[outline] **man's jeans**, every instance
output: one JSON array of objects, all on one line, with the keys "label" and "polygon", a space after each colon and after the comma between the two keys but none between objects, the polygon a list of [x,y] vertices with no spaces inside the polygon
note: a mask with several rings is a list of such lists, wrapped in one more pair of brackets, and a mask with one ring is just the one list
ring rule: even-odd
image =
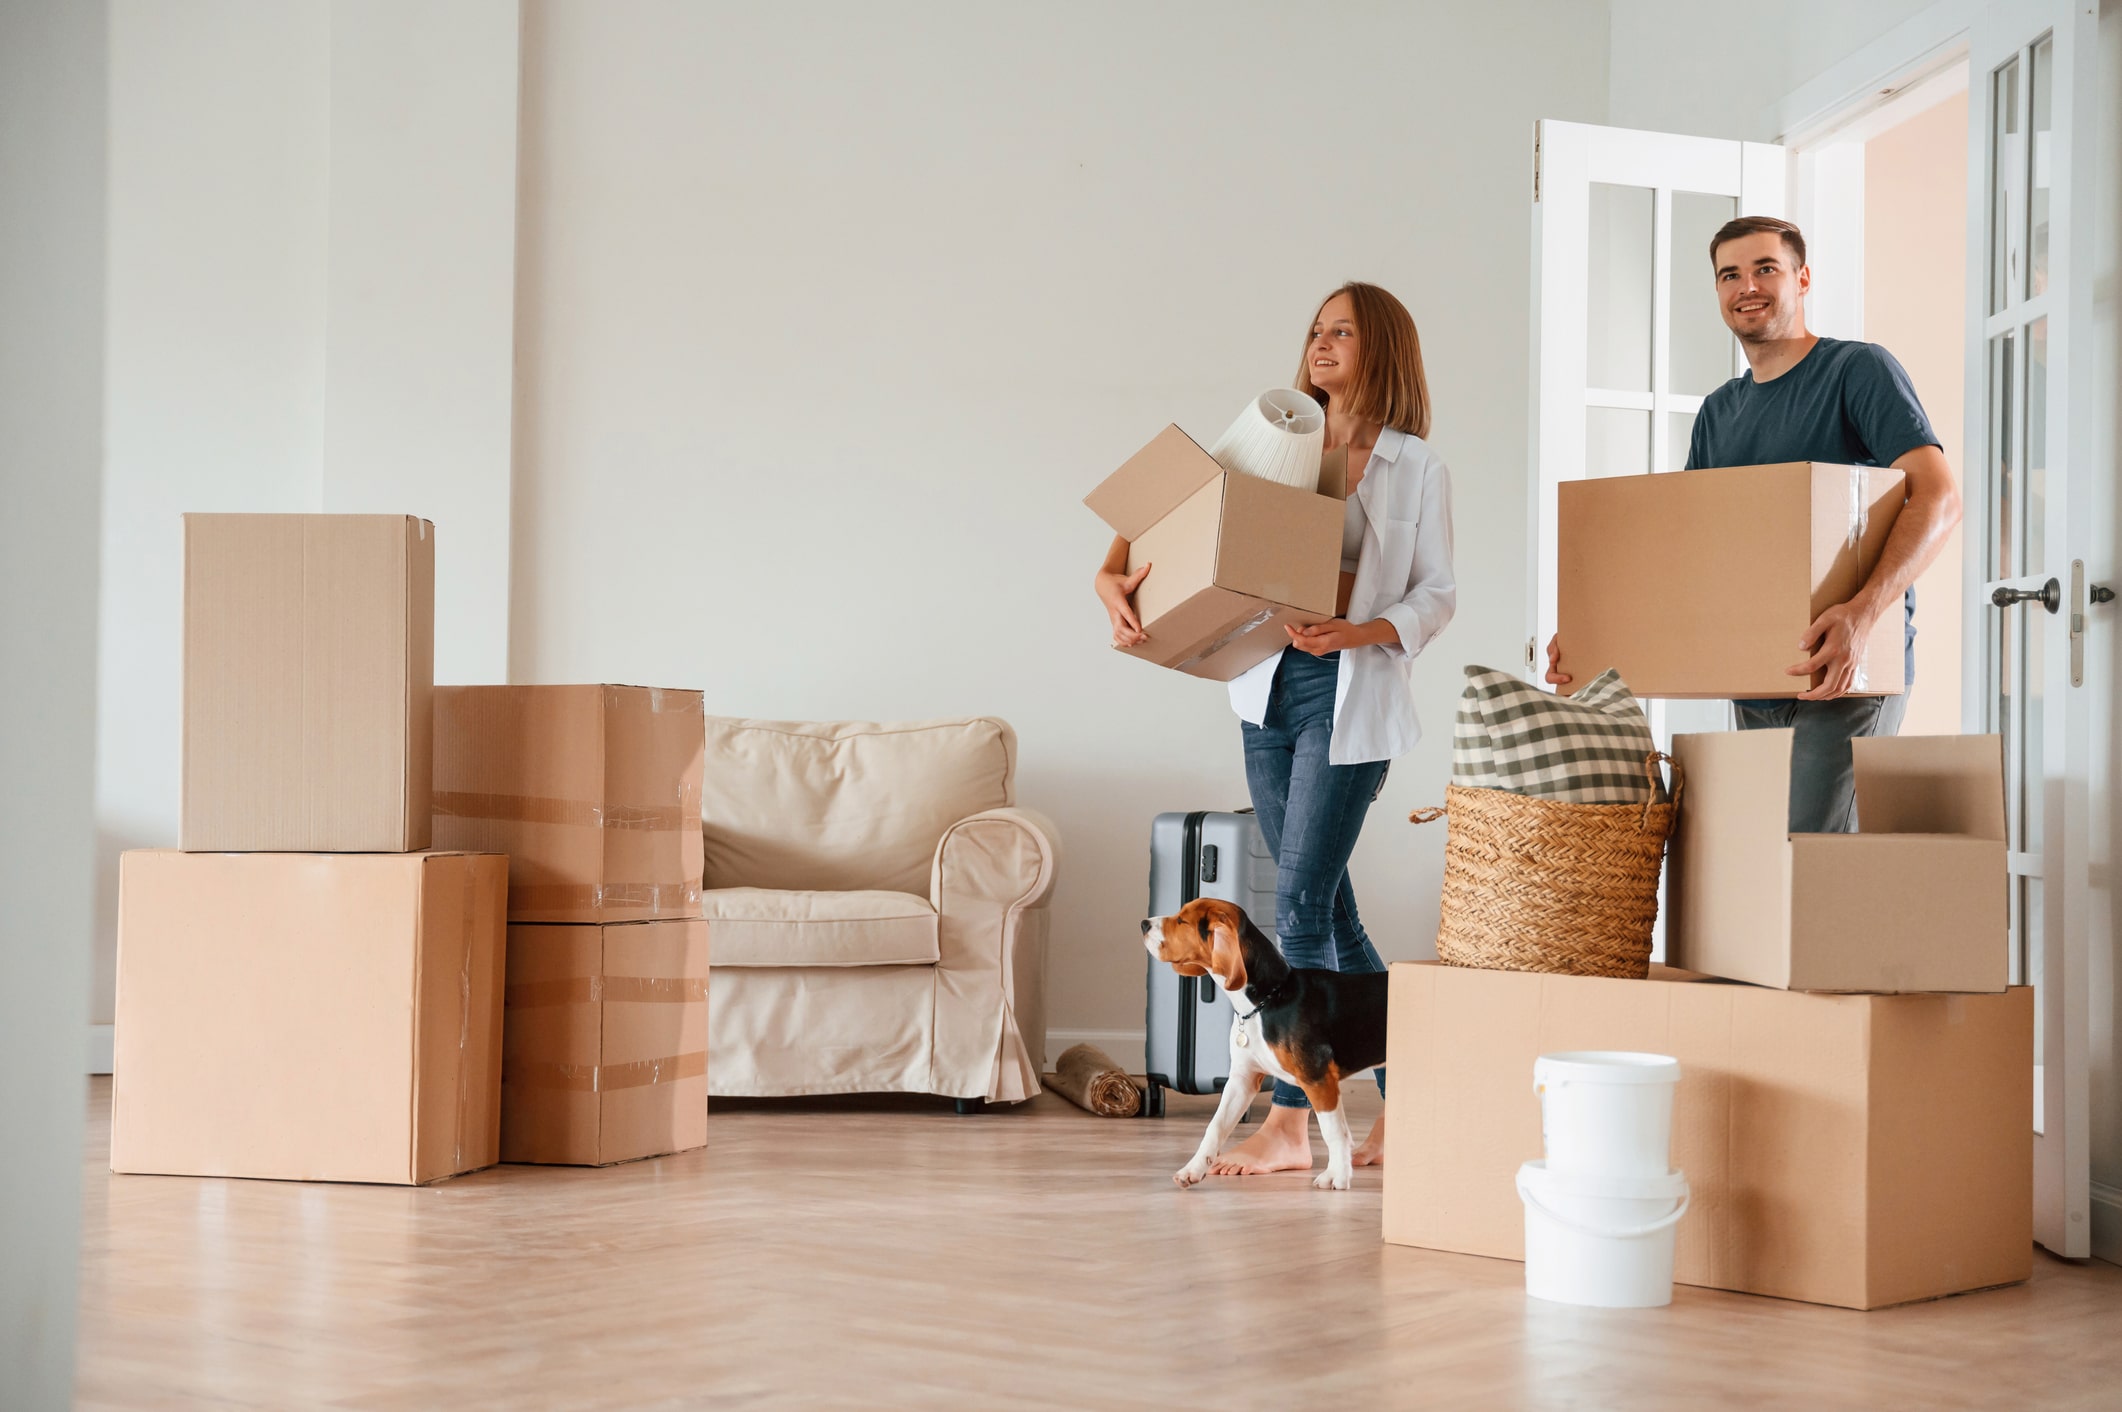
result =
[{"label": "man's jeans", "polygon": [[1857,828],[1851,739],[1860,736],[1896,736],[1906,712],[1908,695],[1893,696],[1845,697],[1830,701],[1767,701],[1734,703],[1740,729],[1794,728],[1788,828],[1793,833],[1849,833]]},{"label": "man's jeans", "polygon": [[[1278,666],[1263,723],[1242,723],[1248,788],[1266,845],[1277,861],[1277,916],[1271,920],[1284,956],[1293,967],[1353,972],[1383,971],[1385,966],[1361,925],[1346,868],[1369,805],[1382,787],[1389,761],[1335,766],[1328,761],[1338,674],[1338,654],[1315,657],[1292,648],[1285,651]],[[1272,1102],[1281,1107],[1309,1107],[1301,1088],[1278,1079]],[[1375,1070],[1381,1094],[1385,1089],[1383,1068]]]}]

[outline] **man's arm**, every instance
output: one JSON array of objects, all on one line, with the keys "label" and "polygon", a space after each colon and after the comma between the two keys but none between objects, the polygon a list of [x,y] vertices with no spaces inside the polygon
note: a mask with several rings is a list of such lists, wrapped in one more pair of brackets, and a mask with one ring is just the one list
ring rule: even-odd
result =
[{"label": "man's arm", "polygon": [[1827,700],[1844,696],[1852,686],[1860,650],[1873,628],[1898,615],[1906,590],[1935,559],[1962,516],[1962,498],[1949,465],[1939,447],[1926,444],[1906,452],[1892,466],[1904,474],[1907,498],[1868,581],[1848,603],[1827,609],[1810,627],[1800,647],[1812,655],[1787,670],[1792,675],[1824,674],[1821,684],[1799,698],[1806,700]]}]

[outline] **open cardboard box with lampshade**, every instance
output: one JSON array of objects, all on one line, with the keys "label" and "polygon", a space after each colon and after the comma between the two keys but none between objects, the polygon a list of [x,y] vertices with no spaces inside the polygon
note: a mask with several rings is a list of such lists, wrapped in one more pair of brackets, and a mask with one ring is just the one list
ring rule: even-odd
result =
[{"label": "open cardboard box with lampshade", "polygon": [[1322,456],[1318,489],[1309,491],[1226,470],[1177,425],[1169,426],[1102,482],[1083,502],[1130,544],[1128,572],[1153,564],[1134,598],[1148,641],[1119,651],[1198,677],[1227,682],[1289,644],[1285,626],[1326,622],[1336,613],[1347,460],[1340,450]]}]

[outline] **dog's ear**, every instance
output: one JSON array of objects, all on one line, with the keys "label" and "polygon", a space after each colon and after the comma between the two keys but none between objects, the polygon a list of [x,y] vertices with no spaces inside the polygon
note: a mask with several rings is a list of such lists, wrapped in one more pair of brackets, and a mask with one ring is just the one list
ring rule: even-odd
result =
[{"label": "dog's ear", "polygon": [[1219,919],[1214,927],[1214,940],[1212,952],[1212,969],[1222,978],[1227,989],[1234,991],[1243,990],[1247,984],[1247,974],[1243,949],[1238,931],[1227,921]]}]

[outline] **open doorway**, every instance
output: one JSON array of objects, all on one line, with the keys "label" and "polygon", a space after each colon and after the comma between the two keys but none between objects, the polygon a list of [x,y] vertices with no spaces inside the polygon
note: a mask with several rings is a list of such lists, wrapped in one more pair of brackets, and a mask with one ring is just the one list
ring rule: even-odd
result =
[{"label": "open doorway", "polygon": [[[1967,471],[1964,451],[1968,194],[1968,69],[1963,58],[1894,93],[1878,106],[1795,147],[1801,193],[1798,218],[1807,227],[1816,289],[1808,319],[1817,333],[1881,344],[1905,366],[1965,492]],[[1957,734],[1963,730],[1964,632],[1969,592],[1961,534],[1959,530],[1917,584],[1915,680],[1901,734]]]},{"label": "open doorway", "polygon": [[[1909,372],[1954,470],[1966,476],[1963,456],[1967,174],[1967,98],[1963,65],[1957,92],[1906,117],[1864,143],[1864,337],[1891,350]],[[1957,527],[1945,549],[1917,583],[1916,689],[1910,696],[1902,734],[1956,734],[1962,730],[1963,624],[1967,595],[1961,532]]]}]

